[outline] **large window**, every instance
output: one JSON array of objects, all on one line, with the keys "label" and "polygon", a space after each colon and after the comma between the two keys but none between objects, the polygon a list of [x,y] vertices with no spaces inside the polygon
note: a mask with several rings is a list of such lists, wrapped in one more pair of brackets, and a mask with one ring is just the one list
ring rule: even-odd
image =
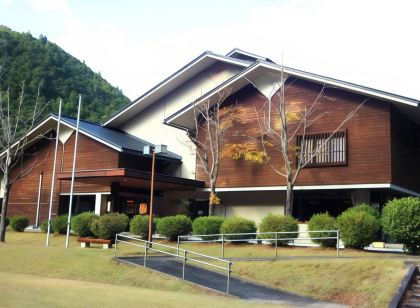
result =
[{"label": "large window", "polygon": [[304,151],[303,153],[299,153],[304,161],[310,161],[304,166],[307,167],[323,166],[346,165],[347,163],[347,136],[346,131],[341,131],[334,133],[330,133],[308,134],[304,136],[298,136],[297,141],[297,146],[300,151]]}]

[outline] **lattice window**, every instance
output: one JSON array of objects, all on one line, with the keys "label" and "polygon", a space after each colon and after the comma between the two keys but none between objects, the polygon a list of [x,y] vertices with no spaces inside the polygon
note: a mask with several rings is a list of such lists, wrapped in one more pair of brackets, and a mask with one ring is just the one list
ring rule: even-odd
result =
[{"label": "lattice window", "polygon": [[[299,151],[299,153],[304,161],[310,160],[306,165],[306,167],[339,165],[347,165],[347,135],[346,131],[340,131],[333,134],[331,133],[308,134],[304,136],[298,136],[297,140],[297,144]],[[302,150],[304,153],[300,153]]]}]

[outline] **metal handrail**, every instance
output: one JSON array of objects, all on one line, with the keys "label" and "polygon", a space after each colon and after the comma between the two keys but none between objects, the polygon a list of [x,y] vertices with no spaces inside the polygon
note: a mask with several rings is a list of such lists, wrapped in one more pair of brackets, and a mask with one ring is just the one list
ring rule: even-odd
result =
[{"label": "metal handrail", "polygon": [[[226,241],[231,242],[257,241],[275,241],[275,258],[278,259],[278,241],[312,240],[317,239],[323,240],[330,239],[336,239],[336,253],[337,259],[339,256],[339,250],[340,230],[317,230],[311,231],[307,231],[293,231],[271,232],[264,232],[242,233],[227,233],[199,235],[184,235],[178,236],[177,247],[179,249],[180,244],[188,242],[193,243],[197,242],[204,243],[215,243],[220,242],[222,245],[222,259],[225,259],[224,250],[224,244]],[[290,234],[319,233],[328,233],[328,232],[337,234],[336,236],[314,237],[280,238],[279,235],[284,234]],[[233,236],[241,236],[244,235],[254,235],[255,237],[246,238],[238,239],[226,239],[226,237]],[[212,237],[216,239],[210,240],[196,240],[192,239],[198,237]],[[275,235],[275,238],[257,238],[258,235],[269,235],[267,234]],[[184,241],[181,239],[188,239]]]},{"label": "metal handrail", "polygon": [[[227,271],[227,284],[226,293],[229,293],[229,291],[232,262],[230,261],[215,257],[192,251],[184,249],[180,249],[178,246],[176,247],[154,242],[152,242],[134,237],[121,234],[116,234],[115,239],[114,254],[114,258],[118,260],[117,253],[118,242],[128,244],[133,246],[140,247],[144,249],[144,262],[143,266],[146,267],[146,262],[148,254],[148,250],[151,250],[183,260],[183,266],[182,279],[186,280],[185,279],[185,266],[188,260],[205,265]],[[194,255],[224,263],[226,264],[226,267],[221,266],[217,265],[190,257],[187,255]],[[176,250],[176,253],[172,253],[159,249],[153,248],[157,246],[158,247],[162,247]],[[119,237],[137,241],[143,243],[143,245],[137,244],[127,241],[119,239]],[[180,256],[180,252],[182,253]]]}]

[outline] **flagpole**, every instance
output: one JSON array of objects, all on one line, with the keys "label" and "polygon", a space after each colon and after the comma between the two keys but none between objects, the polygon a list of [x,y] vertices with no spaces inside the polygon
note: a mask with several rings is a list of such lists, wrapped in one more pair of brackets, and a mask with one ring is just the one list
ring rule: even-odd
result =
[{"label": "flagpole", "polygon": [[60,129],[61,115],[62,103],[62,99],[60,99],[59,104],[59,111],[57,124],[56,135],[55,151],[54,158],[52,174],[51,185],[50,197],[49,206],[48,223],[47,230],[46,247],[50,246],[49,245],[49,242],[51,226],[51,221],[53,202],[54,192],[55,180],[56,166],[57,154],[59,138]]},{"label": "flagpole", "polygon": [[73,203],[74,183],[75,171],[77,152],[78,141],[79,129],[80,120],[81,100],[81,94],[79,94],[79,100],[77,118],[76,130],[75,141],[74,149],[73,162],[71,180],[70,196],[69,205],[69,209],[67,225],[66,246],[67,249],[69,245],[70,226],[71,220],[72,207]]}]

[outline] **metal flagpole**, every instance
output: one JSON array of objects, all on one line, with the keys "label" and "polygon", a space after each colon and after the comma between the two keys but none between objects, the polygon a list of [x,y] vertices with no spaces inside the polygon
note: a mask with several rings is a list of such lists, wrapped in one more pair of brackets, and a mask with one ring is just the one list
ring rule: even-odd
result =
[{"label": "metal flagpole", "polygon": [[38,190],[37,201],[36,218],[35,227],[38,228],[39,226],[39,214],[40,210],[41,196],[42,187],[43,177],[43,172],[41,172],[39,176],[39,183]]},{"label": "metal flagpole", "polygon": [[79,100],[78,109],[77,120],[76,129],[75,142],[74,149],[73,162],[71,180],[71,188],[70,192],[69,209],[67,225],[66,246],[67,249],[69,245],[70,226],[73,201],[74,185],[75,169],[77,153],[78,140],[79,130],[80,119],[81,99],[81,94],[79,94]]},{"label": "metal flagpole", "polygon": [[59,138],[60,127],[61,117],[61,113],[62,101],[60,98],[59,105],[59,111],[57,124],[56,135],[56,140],[53,167],[51,184],[50,199],[49,204],[48,225],[47,230],[46,247],[50,246],[49,245],[49,243],[51,224],[51,219],[53,203],[54,190],[55,180],[56,167],[57,153]]}]

